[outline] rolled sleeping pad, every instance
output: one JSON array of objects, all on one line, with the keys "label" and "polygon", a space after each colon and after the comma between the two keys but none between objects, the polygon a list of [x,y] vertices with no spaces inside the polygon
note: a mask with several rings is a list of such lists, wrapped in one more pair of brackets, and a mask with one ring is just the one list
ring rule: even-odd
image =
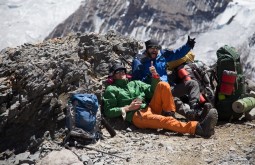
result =
[{"label": "rolled sleeping pad", "polygon": [[236,100],[238,101],[233,102],[232,107],[233,111],[237,113],[242,113],[250,110],[255,107],[255,98],[253,97],[247,97],[245,98]]}]

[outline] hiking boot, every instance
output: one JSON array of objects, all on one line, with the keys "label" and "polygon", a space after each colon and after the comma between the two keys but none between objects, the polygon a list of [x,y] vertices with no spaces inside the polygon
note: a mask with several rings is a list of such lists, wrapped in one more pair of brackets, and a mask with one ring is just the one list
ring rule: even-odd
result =
[{"label": "hiking boot", "polygon": [[196,109],[190,109],[187,113],[186,111],[186,116],[185,117],[190,121],[200,121],[201,119],[201,114],[203,113],[203,109],[202,108],[198,108]]},{"label": "hiking boot", "polygon": [[187,113],[187,119],[189,119],[191,121],[202,121],[208,113],[210,109],[214,108],[213,107],[211,103],[205,103],[203,106],[204,107],[200,107],[203,105],[196,104],[198,105],[192,107],[194,108],[192,109],[188,112]]},{"label": "hiking boot", "polygon": [[208,138],[212,136],[214,133],[214,128],[217,123],[218,119],[218,114],[216,109],[215,108],[211,108],[211,110],[210,108],[207,114],[203,120],[203,121],[198,124],[196,128],[195,134],[200,136]]},{"label": "hiking boot", "polygon": [[199,117],[199,115],[197,111],[193,109],[190,109],[187,113],[186,111],[185,117],[190,121],[198,121]]},{"label": "hiking boot", "polygon": [[208,114],[209,110],[213,108],[212,104],[210,103],[205,103],[203,106],[201,113],[200,112],[198,121],[202,121],[206,116]]},{"label": "hiking boot", "polygon": [[207,102],[208,103],[204,103],[203,108],[205,110],[209,110],[213,108],[213,105],[211,103]]}]

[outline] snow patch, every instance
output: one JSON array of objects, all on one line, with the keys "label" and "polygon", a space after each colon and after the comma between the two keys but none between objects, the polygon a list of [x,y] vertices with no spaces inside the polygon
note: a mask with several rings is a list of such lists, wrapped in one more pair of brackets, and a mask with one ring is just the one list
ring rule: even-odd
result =
[{"label": "snow patch", "polygon": [[1,21],[0,30],[0,35],[6,37],[0,37],[0,49],[7,47],[14,47],[22,44],[26,42],[38,42],[43,40],[57,25],[63,21],[75,11],[81,5],[81,0],[46,0],[42,1],[34,0],[10,0],[6,1],[2,1],[0,7],[0,23]]}]

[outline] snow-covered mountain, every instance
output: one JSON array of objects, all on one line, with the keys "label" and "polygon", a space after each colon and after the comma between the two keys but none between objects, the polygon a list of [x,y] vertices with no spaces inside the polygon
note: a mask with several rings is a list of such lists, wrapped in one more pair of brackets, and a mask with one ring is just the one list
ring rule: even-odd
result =
[{"label": "snow-covered mountain", "polygon": [[0,49],[7,47],[14,47],[22,44],[28,42],[41,42],[56,26],[62,22],[77,9],[81,4],[81,0],[45,0],[41,1],[35,0],[1,0],[0,3]]},{"label": "snow-covered mountain", "polygon": [[128,0],[124,4],[122,1],[108,0],[108,5],[99,0],[87,0],[85,4],[81,7],[62,24],[56,27],[48,37],[54,37],[63,36],[72,31],[106,33],[109,29],[113,29],[125,35],[144,41],[152,37],[157,38],[164,47],[177,48],[186,42],[188,34],[196,38],[197,43],[193,51],[196,55],[196,59],[202,60],[209,65],[213,64],[216,59],[216,51],[222,46],[226,44],[236,47],[238,51],[242,54],[241,59],[245,65],[245,73],[247,77],[255,80],[255,57],[253,56],[255,40],[254,26],[255,26],[255,0],[235,0],[231,1],[225,0],[216,0],[212,1],[204,0],[195,0],[197,1],[187,0],[180,1],[174,0],[164,0],[159,3],[153,0],[135,1]]},{"label": "snow-covered mountain", "polygon": [[218,15],[223,12],[228,4],[228,0],[215,0],[211,1],[203,0],[184,0],[180,1],[176,0],[162,0],[158,2],[154,0],[140,0],[142,1],[126,0],[124,4],[123,1],[109,0],[107,2],[100,0],[88,0],[83,5],[62,24],[56,27],[48,37],[51,38],[64,36],[72,31],[89,32],[94,32],[104,34],[110,29],[113,29],[121,34],[136,38],[136,39],[144,41],[152,37],[160,41],[160,44],[168,46],[173,44],[178,37],[191,33],[198,33],[207,30],[212,20]]},{"label": "snow-covered mountain", "polygon": [[125,35],[144,41],[151,37],[156,37],[164,47],[176,48],[186,42],[188,34],[196,38],[196,45],[193,51],[196,55],[196,58],[201,60],[208,64],[214,63],[216,59],[216,52],[218,48],[226,44],[236,47],[242,54],[242,59],[245,64],[246,75],[250,78],[255,81],[255,58],[253,54],[255,47],[255,31],[253,30],[255,25],[255,0],[234,0],[230,2],[227,0],[216,0],[212,1],[204,0],[191,1],[185,0],[181,1],[173,0],[167,0],[157,1],[149,0],[133,1],[129,0],[125,1],[107,0],[109,1],[91,0],[61,0],[63,1],[51,0],[40,1],[32,0],[2,0],[0,3],[0,19],[1,23],[0,34],[0,49],[8,46],[13,47],[20,45],[26,42],[38,42],[42,40],[46,37],[50,38],[65,35],[72,31],[105,33],[110,29],[114,29]]},{"label": "snow-covered mountain", "polygon": [[[254,55],[255,49],[255,0],[234,0],[233,2],[229,3],[225,11],[214,19],[211,23],[211,27],[205,32],[201,33],[196,36],[196,41],[197,43],[193,51],[197,56],[197,58],[201,59],[206,62],[210,64],[215,62],[216,58],[216,50],[220,47],[226,44],[234,46],[242,55],[242,59],[245,64],[245,72],[247,76],[253,80],[255,80],[255,57]],[[187,38],[181,38],[176,42],[175,46],[180,45]]]}]

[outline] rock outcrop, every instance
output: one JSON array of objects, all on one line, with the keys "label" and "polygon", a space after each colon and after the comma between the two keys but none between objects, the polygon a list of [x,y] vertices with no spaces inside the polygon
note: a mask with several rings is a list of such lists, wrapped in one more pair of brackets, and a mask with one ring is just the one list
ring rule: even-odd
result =
[{"label": "rock outcrop", "polygon": [[70,93],[79,92],[95,93],[100,100],[102,92],[104,89],[104,82],[108,73],[109,65],[118,61],[123,63],[129,67],[127,63],[139,48],[139,44],[136,40],[124,37],[111,31],[105,35],[89,34],[71,34],[63,38],[54,38],[38,44],[25,44],[15,48],[11,48],[3,49],[0,54],[0,80],[1,84],[0,89],[0,103],[1,107],[0,112],[0,152],[9,149],[17,153],[26,150],[36,150],[45,132],[49,131],[51,137],[54,138],[57,130],[64,127],[64,111],[67,99]]}]

